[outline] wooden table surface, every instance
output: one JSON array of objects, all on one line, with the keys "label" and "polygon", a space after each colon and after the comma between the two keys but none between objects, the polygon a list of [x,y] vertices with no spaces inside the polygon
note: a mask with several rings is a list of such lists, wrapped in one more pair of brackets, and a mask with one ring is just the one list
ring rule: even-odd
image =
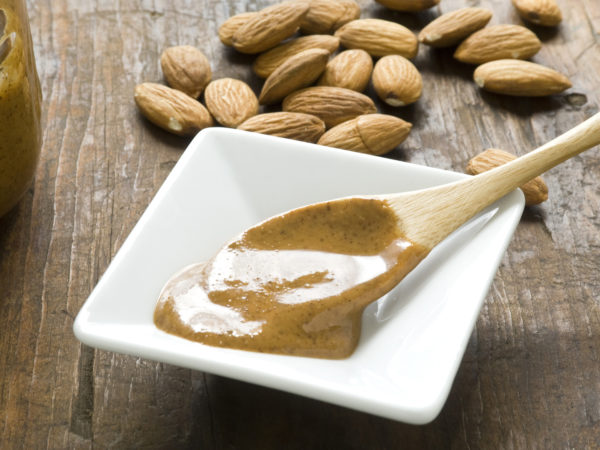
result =
[{"label": "wooden table surface", "polygon": [[[240,55],[220,44],[216,29],[228,16],[268,5],[271,1],[110,0],[96,1],[39,0],[29,4],[33,37],[44,95],[44,144],[35,182],[18,207],[0,221],[0,448],[284,448],[371,449],[404,448],[592,448],[600,445],[600,149],[593,150],[572,159],[545,175],[551,198],[541,206],[526,209],[483,306],[445,407],[437,419],[426,426],[413,426],[238,381],[129,356],[96,350],[78,343],[72,331],[74,317],[189,142],[151,127],[136,111],[132,95],[136,83],[162,80],[158,59],[164,47],[187,43],[201,48],[212,62],[213,78],[229,76],[246,80],[258,92],[260,81],[248,67],[253,58]],[[469,158],[485,148],[496,147],[524,153],[596,113],[600,102],[600,2],[596,0],[559,0],[565,22],[556,29],[533,28],[545,45],[533,59],[569,75],[574,87],[562,95],[536,100],[503,97],[480,92],[471,80],[472,68],[454,61],[450,50],[434,51],[422,46],[415,63],[424,76],[424,94],[415,106],[398,109],[380,108],[414,123],[410,137],[388,157],[461,172]],[[478,4],[494,11],[493,23],[522,23],[508,0],[442,0],[441,6],[415,15],[392,13],[368,0],[362,0],[362,16],[393,19],[416,31],[442,12]]]}]

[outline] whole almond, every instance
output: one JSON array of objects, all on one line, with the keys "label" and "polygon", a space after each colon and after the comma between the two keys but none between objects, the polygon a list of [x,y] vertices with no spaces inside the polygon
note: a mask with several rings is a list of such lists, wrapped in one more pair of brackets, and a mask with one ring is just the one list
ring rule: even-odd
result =
[{"label": "whole almond", "polygon": [[454,53],[454,57],[460,61],[473,64],[480,64],[491,61],[501,59],[526,59],[537,53],[541,47],[541,42],[533,32],[523,26],[517,25],[503,24],[505,25],[496,25],[481,29],[468,37],[461,43]]},{"label": "whole almond", "polygon": [[198,101],[178,90],[154,83],[143,83],[135,87],[134,99],[141,113],[151,122],[169,132],[179,135],[191,135],[202,129],[213,125],[213,120],[206,108]]},{"label": "whole almond", "polygon": [[242,81],[230,78],[224,78],[218,80],[212,81],[207,87],[204,95],[206,106],[217,122],[224,126],[234,128],[249,118],[257,114],[259,109],[258,99],[250,87]]},{"label": "whole almond", "polygon": [[361,93],[366,87],[370,79],[373,68],[373,62],[371,56],[363,50],[357,49],[343,51],[329,61],[318,83],[319,85],[340,87],[353,90]]},{"label": "whole almond", "polygon": [[318,79],[327,64],[330,55],[329,51],[322,49],[309,49],[292,56],[283,63],[268,77],[263,86],[259,99],[259,104],[271,104],[279,101],[289,94],[297,90],[308,86]]},{"label": "whole almond", "polygon": [[508,59],[493,61],[479,66],[475,71],[473,77],[479,87],[491,92],[515,96],[545,96],[559,93],[571,87],[571,83],[567,77],[552,69],[539,64],[526,61]]},{"label": "whole almond", "polygon": [[322,120],[312,115],[292,112],[277,112],[257,115],[249,119],[240,125],[238,129],[276,136],[313,143],[316,142],[325,130],[325,126]]},{"label": "whole almond", "polygon": [[335,87],[318,86],[316,87],[311,87],[292,93],[285,98],[282,105],[284,111],[305,113],[314,115],[322,119],[328,128],[363,114],[376,113],[376,108],[372,100],[368,97],[360,93],[347,89]]},{"label": "whole almond", "polygon": [[319,139],[318,144],[348,150],[377,155],[383,154],[392,150],[405,140],[410,132],[412,125],[394,116],[379,114],[367,114],[342,123],[330,129]]},{"label": "whole almond", "polygon": [[440,0],[376,0],[376,2],[390,9],[406,12],[412,12],[421,11],[432,7],[439,4]]},{"label": "whole almond", "polygon": [[224,22],[219,28],[218,33],[219,38],[223,44],[229,46],[233,46],[233,35],[242,25],[248,21],[248,19],[259,13],[256,12],[245,12],[231,17]]},{"label": "whole almond", "polygon": [[519,15],[525,20],[538,25],[547,26],[557,26],[562,20],[562,14],[560,9],[555,0],[511,0]]},{"label": "whole almond", "polygon": [[407,59],[398,55],[390,55],[382,58],[376,63],[373,72],[372,79],[374,88],[380,99],[391,106],[404,106],[415,102],[420,98],[422,90],[422,78],[419,72],[413,64]]},{"label": "whole almond", "polygon": [[315,48],[327,49],[332,54],[339,46],[339,38],[328,35],[314,35],[300,37],[281,44],[264,53],[260,54],[256,59],[253,65],[253,70],[259,77],[266,78],[280,65],[288,58],[308,49]]},{"label": "whole almond", "polygon": [[492,16],[492,11],[483,8],[467,7],[441,15],[422,29],[418,36],[418,40],[427,45],[438,48],[452,46],[456,44],[474,32],[482,28],[488,23]]},{"label": "whole almond", "polygon": [[327,34],[332,33],[340,27],[345,24],[360,17],[360,6],[353,0],[310,0],[310,8],[300,25],[300,29],[307,34]]},{"label": "whole almond", "polygon": [[416,55],[418,48],[418,42],[415,36],[408,28],[396,23],[379,19],[362,19],[349,22],[337,30],[335,35],[339,37],[342,45],[347,48],[354,49],[363,49],[373,56],[383,56],[393,54],[398,54],[410,58]]},{"label": "whole almond", "polygon": [[295,33],[309,8],[309,4],[302,1],[287,1],[263,9],[255,15],[251,17],[236,30],[232,38],[232,42],[235,49],[243,53],[254,54],[270,49]]},{"label": "whole almond", "polygon": [[167,82],[172,88],[177,89],[195,98],[199,97],[206,85],[210,82],[212,74],[209,61],[203,53],[195,47],[186,45],[180,46],[169,47],[162,52],[160,60],[162,71]]},{"label": "whole almond", "polygon": [[[466,168],[466,173],[473,175],[477,175],[507,163],[517,158],[515,155],[499,149],[487,149],[470,160]],[[546,184],[542,178],[538,176],[524,184],[520,187],[524,193],[526,204],[529,206],[541,203],[548,199],[548,189]]]}]

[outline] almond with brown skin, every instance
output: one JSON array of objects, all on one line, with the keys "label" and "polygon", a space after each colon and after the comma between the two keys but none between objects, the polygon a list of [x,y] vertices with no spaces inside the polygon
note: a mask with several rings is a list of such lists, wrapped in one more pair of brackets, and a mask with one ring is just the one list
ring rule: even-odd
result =
[{"label": "almond with brown skin", "polygon": [[237,129],[281,137],[313,143],[316,142],[325,130],[325,126],[322,120],[312,115],[292,112],[277,112],[257,115],[249,119],[240,125]]},{"label": "almond with brown skin", "polygon": [[217,122],[224,126],[234,128],[249,118],[257,114],[259,109],[259,104],[256,96],[252,90],[247,84],[240,80],[229,78],[224,78],[218,80],[212,81],[207,87],[204,95],[206,106]]},{"label": "almond with brown skin", "polygon": [[279,66],[287,59],[305,50],[316,48],[326,49],[331,53],[335,52],[339,46],[339,38],[328,35],[313,35],[300,37],[281,44],[264,53],[260,54],[256,59],[253,65],[253,70],[259,77],[266,78]]},{"label": "almond with brown skin", "polygon": [[376,155],[380,155],[391,151],[406,139],[412,127],[410,123],[393,116],[380,114],[367,114],[342,123],[330,129],[319,139],[318,144],[348,150]]},{"label": "almond with brown skin", "polygon": [[396,23],[379,19],[362,19],[349,22],[337,30],[335,35],[339,37],[342,45],[347,48],[352,49],[362,49],[368,52],[370,55],[378,57],[393,54],[398,54],[408,58],[412,58],[416,55],[418,48],[418,42],[415,36],[408,28]]},{"label": "almond with brown skin", "polygon": [[559,93],[571,87],[571,83],[567,77],[552,69],[539,64],[526,61],[508,59],[489,62],[478,67],[474,72],[473,77],[478,86],[488,91],[501,94],[516,96],[529,96],[534,97],[551,95]]},{"label": "almond with brown skin", "polygon": [[523,26],[517,25],[503,24],[505,25],[496,25],[481,29],[468,37],[461,43],[454,53],[454,57],[462,62],[473,64],[480,64],[491,61],[501,59],[527,59],[536,54],[541,49],[541,42],[533,32]]},{"label": "almond with brown skin", "polygon": [[167,131],[179,135],[192,135],[202,129],[213,125],[213,120],[206,108],[198,101],[178,90],[154,83],[143,83],[135,87],[134,99],[141,113],[151,122]]},{"label": "almond with brown skin", "polygon": [[332,33],[345,24],[360,17],[360,6],[353,0],[310,0],[310,8],[300,25],[301,31],[307,34],[327,34]]},{"label": "almond with brown skin", "polygon": [[271,48],[278,44],[295,33],[309,8],[309,4],[302,1],[288,1],[265,8],[250,18],[237,29],[233,35],[232,42],[235,49],[243,53],[252,54],[262,52]]},{"label": "almond with brown skin", "polygon": [[329,128],[345,121],[350,120],[360,115],[374,113],[376,112],[376,108],[372,100],[368,97],[360,93],[347,89],[335,87],[318,86],[308,88],[292,93],[285,98],[282,105],[284,111],[305,113],[315,115],[324,121],[325,125]]},{"label": "almond with brown skin", "polygon": [[223,44],[229,46],[233,46],[233,35],[242,25],[248,21],[248,19],[259,13],[256,12],[245,12],[231,17],[224,22],[219,28],[218,33],[219,38]]},{"label": "almond with brown skin", "polygon": [[376,2],[390,9],[399,11],[408,12],[415,12],[424,10],[432,7],[439,4],[440,0],[376,0]]},{"label": "almond with brown skin", "polygon": [[380,99],[391,106],[404,106],[415,102],[420,98],[422,90],[422,78],[419,72],[413,64],[407,59],[398,55],[390,55],[382,58],[376,63],[373,72],[372,79],[374,88]]},{"label": "almond with brown skin", "polygon": [[363,50],[357,49],[343,51],[330,61],[328,63],[318,83],[319,85],[340,87],[353,90],[361,93],[366,87],[370,79],[373,68],[373,62],[371,56]]},{"label": "almond with brown skin", "polygon": [[458,43],[469,35],[482,28],[488,23],[492,16],[492,11],[483,8],[467,7],[441,15],[422,29],[418,36],[418,40],[427,45],[438,48],[452,46]]},{"label": "almond with brown skin", "polygon": [[209,61],[203,53],[195,47],[185,45],[179,46],[169,47],[162,52],[160,60],[161,66],[165,79],[171,88],[177,89],[185,93],[194,98],[198,98],[211,79],[212,74]]},{"label": "almond with brown skin", "polygon": [[518,13],[524,20],[538,25],[547,26],[557,26],[562,20],[562,14],[560,9],[555,0],[511,0]]},{"label": "almond with brown skin", "polygon": [[330,54],[327,50],[321,49],[310,49],[299,53],[289,58],[282,64],[268,77],[263,86],[259,99],[259,104],[272,104],[281,100],[287,95],[297,90],[308,86],[318,79],[327,64]]},{"label": "almond with brown skin", "polygon": [[[488,149],[470,160],[466,168],[466,173],[473,175],[477,175],[507,163],[517,158],[516,156],[508,152],[498,149]],[[542,203],[548,199],[548,189],[546,184],[542,178],[539,176],[520,186],[525,196],[526,205],[530,206]]]}]

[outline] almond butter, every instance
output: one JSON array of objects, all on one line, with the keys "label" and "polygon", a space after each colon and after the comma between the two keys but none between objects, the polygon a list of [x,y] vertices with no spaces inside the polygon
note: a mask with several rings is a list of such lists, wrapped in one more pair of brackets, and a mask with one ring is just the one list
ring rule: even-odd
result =
[{"label": "almond butter", "polygon": [[169,132],[179,135],[191,135],[202,129],[213,125],[213,120],[206,108],[198,101],[178,90],[154,83],[143,83],[135,87],[134,99],[141,113],[151,122]]},{"label": "almond butter", "polygon": [[454,53],[454,57],[462,62],[473,64],[480,64],[491,61],[501,59],[526,59],[536,54],[541,49],[541,42],[533,32],[523,26],[517,25],[503,24],[505,25],[496,25],[481,29],[468,37],[461,43]]},{"label": "almond butter", "polygon": [[571,87],[571,83],[567,77],[552,69],[539,64],[526,61],[506,59],[489,62],[478,67],[475,71],[473,77],[478,86],[488,91],[501,94],[516,96],[545,96],[559,93]]},{"label": "almond butter", "polygon": [[440,0],[376,0],[376,2],[390,9],[398,11],[409,12],[415,12],[424,10],[432,7],[439,4]]},{"label": "almond butter", "polygon": [[362,49],[368,52],[370,55],[378,57],[393,54],[398,54],[408,58],[412,58],[416,55],[418,48],[418,42],[415,36],[408,28],[396,23],[379,19],[362,19],[349,22],[337,30],[335,35],[339,37],[342,45],[347,48],[352,49]]},{"label": "almond butter", "polygon": [[340,87],[353,90],[361,93],[366,87],[370,79],[373,67],[373,62],[371,56],[363,50],[357,49],[343,51],[330,61],[328,63],[318,83],[319,85],[328,86]]},{"label": "almond butter", "polygon": [[287,1],[263,9],[255,15],[251,17],[238,28],[233,35],[232,42],[235,49],[243,53],[253,54],[262,52],[271,48],[278,44],[295,33],[309,8],[309,4],[302,1]]},{"label": "almond butter", "polygon": [[248,19],[259,13],[256,12],[245,12],[231,17],[224,22],[219,28],[218,33],[219,38],[223,44],[229,46],[233,46],[233,35],[242,25],[248,21]]},{"label": "almond butter", "polygon": [[339,38],[328,35],[313,35],[300,37],[281,44],[264,53],[260,54],[256,59],[253,65],[253,70],[259,77],[266,78],[280,65],[289,58],[307,49],[316,48],[326,49],[331,53],[335,52],[339,46]]},{"label": "almond butter", "polygon": [[194,98],[198,98],[211,79],[212,74],[209,61],[203,53],[195,47],[184,45],[180,46],[169,47],[162,52],[160,60],[161,66],[165,79],[170,86],[183,92]]},{"label": "almond butter", "polygon": [[238,129],[281,137],[313,143],[316,142],[325,130],[325,126],[322,120],[312,115],[292,112],[277,112],[257,115],[247,120],[238,127]]},{"label": "almond butter", "polygon": [[[473,175],[477,175],[507,163],[517,158],[516,156],[508,152],[498,149],[487,149],[470,160],[467,165],[466,169],[466,173]],[[539,176],[520,186],[525,196],[525,201],[528,206],[535,205],[543,202],[548,199],[548,189],[546,184],[542,178]]]},{"label": "almond butter", "polygon": [[328,128],[363,114],[376,113],[376,108],[372,100],[368,97],[360,93],[347,89],[335,87],[318,86],[316,87],[311,87],[292,93],[285,98],[282,105],[284,111],[305,113],[314,115],[320,118]]},{"label": "almond butter", "polygon": [[430,46],[439,48],[453,46],[474,32],[482,28],[488,23],[492,16],[492,12],[483,8],[471,7],[467,7],[441,15],[422,29],[418,36],[418,40],[423,43]]},{"label": "almond butter", "polygon": [[398,55],[390,55],[382,58],[376,63],[373,72],[372,78],[374,89],[381,100],[391,106],[404,106],[415,102],[420,98],[422,90],[422,78],[419,72],[413,64],[407,59]]},{"label": "almond butter", "polygon": [[206,106],[217,122],[224,126],[234,128],[249,118],[257,114],[259,109],[258,99],[252,90],[247,84],[240,80],[229,78],[223,78],[211,82],[207,87],[204,95]]},{"label": "almond butter", "polygon": [[289,94],[297,90],[308,86],[318,79],[325,68],[330,55],[328,51],[323,49],[310,49],[299,53],[291,57],[282,64],[269,76],[265,82],[259,97],[259,103],[264,104],[271,104],[279,101]]},{"label": "almond butter", "polygon": [[310,0],[310,8],[300,25],[300,29],[307,34],[327,34],[332,33],[345,24],[360,17],[360,6],[353,0]]},{"label": "almond butter", "polygon": [[518,13],[524,20],[538,25],[547,26],[557,26],[562,20],[562,14],[560,9],[555,0],[511,0]]},{"label": "almond butter", "polygon": [[359,116],[354,119],[344,122],[330,129],[319,139],[318,144],[348,150],[376,155],[380,155],[391,151],[406,139],[412,127],[410,123],[393,116],[380,114],[368,114]]}]

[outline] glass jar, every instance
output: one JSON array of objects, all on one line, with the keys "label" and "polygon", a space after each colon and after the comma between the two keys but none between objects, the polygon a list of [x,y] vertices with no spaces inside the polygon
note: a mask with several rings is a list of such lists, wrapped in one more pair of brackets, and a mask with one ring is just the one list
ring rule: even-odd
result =
[{"label": "glass jar", "polygon": [[40,120],[41,112],[41,91],[34,58],[33,48],[25,0],[0,0],[0,217],[14,206],[26,191],[34,176],[39,156],[42,141]]}]

